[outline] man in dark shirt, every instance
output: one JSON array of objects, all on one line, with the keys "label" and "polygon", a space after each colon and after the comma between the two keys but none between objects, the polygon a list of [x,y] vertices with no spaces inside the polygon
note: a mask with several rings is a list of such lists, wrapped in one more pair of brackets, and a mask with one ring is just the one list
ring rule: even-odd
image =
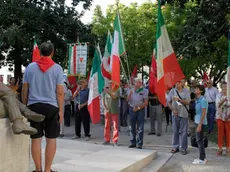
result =
[{"label": "man in dark shirt", "polygon": [[157,96],[149,92],[149,99],[150,115],[150,127],[151,131],[147,134],[150,135],[154,135],[156,134],[155,123],[157,120],[157,136],[161,136],[162,130],[162,106],[158,100]]},{"label": "man in dark shirt", "polygon": [[90,140],[90,115],[87,108],[88,102],[89,92],[88,83],[86,79],[82,79],[80,82],[80,87],[78,87],[73,97],[75,98],[77,103],[76,108],[75,126],[75,133],[76,135],[71,139],[76,139],[81,137],[81,122],[83,122],[83,124],[85,135],[85,139],[86,141]]}]

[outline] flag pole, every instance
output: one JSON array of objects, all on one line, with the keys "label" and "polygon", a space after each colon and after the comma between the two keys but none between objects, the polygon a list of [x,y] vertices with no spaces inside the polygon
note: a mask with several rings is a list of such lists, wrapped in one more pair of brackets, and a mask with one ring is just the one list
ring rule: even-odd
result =
[{"label": "flag pole", "polygon": [[[124,66],[120,57],[119,55],[119,57],[122,69],[124,73],[125,79],[128,81],[126,82],[131,84],[130,73],[130,71],[128,63],[127,53],[124,54],[124,55],[127,67],[129,79],[127,76]],[[117,14],[120,19],[119,8],[119,0],[116,0]]]}]

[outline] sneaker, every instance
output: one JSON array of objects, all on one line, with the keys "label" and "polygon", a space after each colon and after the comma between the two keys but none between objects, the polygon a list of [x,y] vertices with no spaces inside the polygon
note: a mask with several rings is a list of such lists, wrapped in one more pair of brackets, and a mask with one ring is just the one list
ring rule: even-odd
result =
[{"label": "sneaker", "polygon": [[187,150],[181,150],[181,155],[186,155],[187,154]]},{"label": "sneaker", "polygon": [[59,136],[60,138],[64,137],[64,134],[60,134]]},{"label": "sneaker", "polygon": [[85,140],[85,141],[89,141],[91,138],[90,137],[86,137]]},{"label": "sneaker", "polygon": [[137,146],[135,145],[130,145],[129,148],[135,148]]},{"label": "sneaker", "polygon": [[194,159],[193,162],[195,161],[199,161],[201,159],[197,158],[199,159]]},{"label": "sneaker", "polygon": [[197,165],[205,165],[207,162],[206,158],[205,160],[195,159],[192,163],[192,164]]},{"label": "sneaker", "polygon": [[110,142],[106,141],[104,141],[103,140],[102,145],[110,145]]},{"label": "sneaker", "polygon": [[162,136],[160,135],[162,134],[157,134],[158,137]]},{"label": "sneaker", "polygon": [[81,136],[77,136],[75,135],[70,139],[79,139],[80,137]]},{"label": "sneaker", "polygon": [[142,146],[138,145],[137,148],[138,149],[142,149]]},{"label": "sneaker", "polygon": [[156,135],[156,133],[154,132],[149,132],[148,135]]}]

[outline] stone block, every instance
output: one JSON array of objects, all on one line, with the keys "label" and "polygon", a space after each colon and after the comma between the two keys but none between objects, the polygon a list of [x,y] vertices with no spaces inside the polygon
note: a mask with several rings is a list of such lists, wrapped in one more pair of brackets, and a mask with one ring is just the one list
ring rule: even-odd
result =
[{"label": "stone block", "polygon": [[5,118],[6,119],[0,119],[0,172],[26,172],[29,170],[30,158],[30,140],[29,136],[21,134],[22,135],[15,135],[12,130],[11,127],[11,123],[10,125],[9,119]]}]

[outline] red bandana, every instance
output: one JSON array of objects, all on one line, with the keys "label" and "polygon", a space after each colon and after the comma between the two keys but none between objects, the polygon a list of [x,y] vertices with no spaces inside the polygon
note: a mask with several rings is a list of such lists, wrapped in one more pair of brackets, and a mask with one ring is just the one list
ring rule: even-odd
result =
[{"label": "red bandana", "polygon": [[42,57],[38,60],[36,62],[42,72],[46,72],[49,68],[53,66],[55,63],[51,58],[47,56],[44,56]]}]

